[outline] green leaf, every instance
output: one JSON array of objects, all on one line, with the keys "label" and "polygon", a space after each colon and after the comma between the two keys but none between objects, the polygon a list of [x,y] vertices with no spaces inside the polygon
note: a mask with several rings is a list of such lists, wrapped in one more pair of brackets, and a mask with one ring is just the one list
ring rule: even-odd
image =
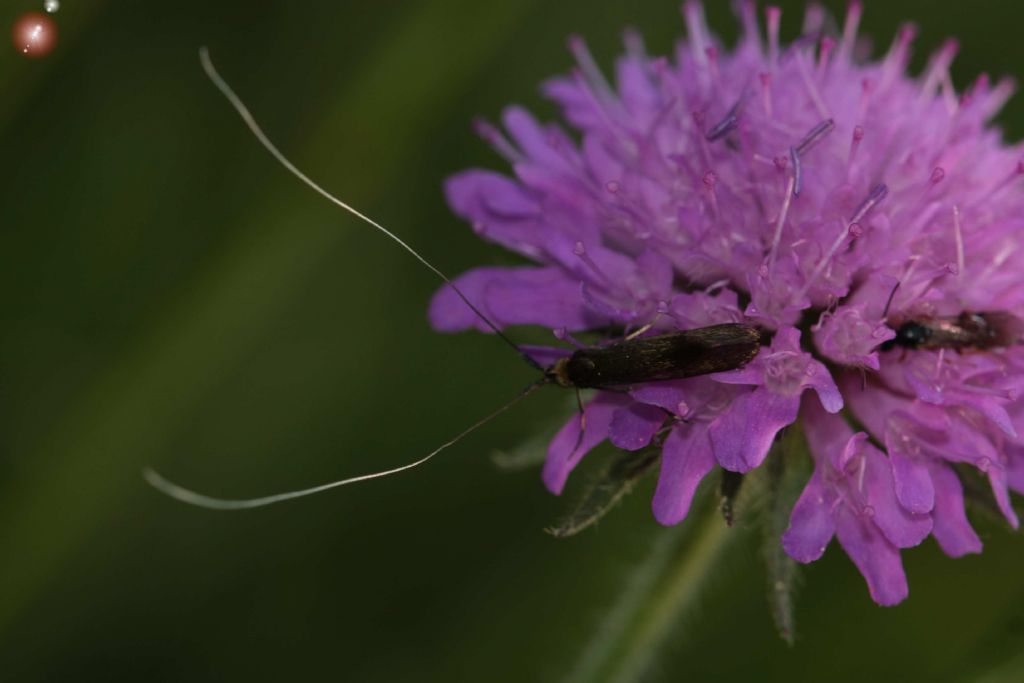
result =
[{"label": "green leaf", "polygon": [[765,494],[761,516],[763,535],[763,551],[768,581],[768,597],[771,613],[779,636],[790,645],[794,645],[796,634],[794,603],[800,580],[800,566],[786,554],[781,543],[781,537],[788,525],[791,511],[810,474],[809,467],[811,460],[803,435],[798,428],[790,428],[775,445],[764,469],[763,481]]},{"label": "green leaf", "polygon": [[627,494],[631,491],[639,479],[658,461],[660,454],[660,446],[639,452],[618,452],[604,469],[593,479],[576,508],[558,524],[546,530],[557,538],[565,538],[579,533],[594,524],[606,514]]}]

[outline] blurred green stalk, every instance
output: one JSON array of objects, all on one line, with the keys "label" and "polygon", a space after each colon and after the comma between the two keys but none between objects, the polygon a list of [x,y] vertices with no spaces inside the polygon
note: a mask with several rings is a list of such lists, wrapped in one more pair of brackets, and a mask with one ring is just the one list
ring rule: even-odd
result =
[{"label": "blurred green stalk", "polygon": [[665,531],[643,565],[637,568],[633,582],[610,612],[603,626],[583,651],[566,683],[580,683],[594,681],[605,683],[626,683],[641,680],[650,668],[668,635],[686,624],[686,617],[699,602],[700,594],[728,548],[741,533],[738,529],[727,527],[716,506],[705,505],[704,519],[693,520],[701,525],[693,531],[692,541],[677,549],[680,532],[675,529]]}]

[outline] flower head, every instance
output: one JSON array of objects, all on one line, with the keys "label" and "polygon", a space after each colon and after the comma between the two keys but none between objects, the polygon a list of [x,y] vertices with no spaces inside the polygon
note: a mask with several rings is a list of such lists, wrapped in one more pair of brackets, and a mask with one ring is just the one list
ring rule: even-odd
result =
[{"label": "flower head", "polygon": [[[600,392],[552,440],[543,477],[549,489],[558,494],[578,461],[602,440],[628,450],[661,445],[661,471],[653,505],[657,520],[669,525],[684,519],[699,481],[716,466],[742,473],[762,465],[779,430],[798,422],[803,428],[816,466],[782,543],[798,562],[817,560],[833,535],[864,575],[877,603],[896,604],[908,593],[899,553],[932,534],[950,556],[981,550],[965,515],[962,478],[973,470],[988,479],[997,504],[1012,525],[1017,525],[1009,491],[1024,492],[1024,350],[1017,344],[1024,307],[1024,196],[1020,150],[1006,146],[990,120],[1011,93],[1012,84],[980,78],[962,93],[955,91],[948,71],[958,46],[946,42],[917,78],[906,73],[914,30],[904,26],[881,60],[867,59],[856,38],[861,6],[853,1],[839,37],[827,34],[819,12],[809,12],[802,37],[787,47],[779,43],[780,11],[768,8],[767,35],[762,36],[753,2],[738,3],[743,35],[730,51],[706,28],[700,3],[690,1],[682,8],[689,35],[670,59],[648,56],[640,37],[630,31],[610,84],[578,37],[569,41],[578,67],[542,88],[560,107],[573,132],[538,121],[518,106],[504,112],[503,130],[482,122],[477,131],[512,165],[512,175],[469,169],[447,182],[449,204],[481,237],[518,253],[533,265],[478,268],[456,283],[497,325],[539,325],[566,334],[598,329],[655,334],[723,322],[757,324],[770,340],[747,367],[706,377],[638,385],[621,392]],[[985,343],[894,344],[902,320],[933,326],[982,313],[980,325],[999,330]],[[446,288],[431,302],[430,320],[440,330],[488,329]]]}]

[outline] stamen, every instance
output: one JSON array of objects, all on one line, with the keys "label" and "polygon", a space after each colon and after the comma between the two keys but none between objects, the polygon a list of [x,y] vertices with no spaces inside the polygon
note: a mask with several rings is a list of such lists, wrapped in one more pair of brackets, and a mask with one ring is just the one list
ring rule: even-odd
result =
[{"label": "stamen", "polygon": [[586,81],[596,94],[607,104],[613,104],[618,102],[618,97],[593,58],[585,41],[580,36],[574,35],[568,38],[568,46],[576,60],[580,70]]},{"label": "stamen", "polygon": [[484,119],[480,118],[474,120],[473,125],[474,130],[479,137],[492,146],[492,148],[508,161],[513,164],[521,163],[527,160],[524,154],[512,144],[497,127]]},{"label": "stamen", "polygon": [[985,195],[979,200],[973,203],[973,205],[983,205],[990,200],[1001,191],[1016,181],[1024,175],[1024,160],[1020,160],[1016,165],[1012,171],[998,183]]},{"label": "stamen", "polygon": [[769,6],[765,9],[769,49],[769,62],[773,68],[777,67],[779,52],[779,35],[782,10],[776,6]]},{"label": "stamen", "polygon": [[888,195],[889,191],[888,187],[883,183],[879,183],[872,188],[867,197],[861,204],[850,219],[850,224],[859,223],[868,212]]},{"label": "stamen", "polygon": [[830,112],[810,74],[806,62],[805,57],[802,53],[796,55],[795,61],[809,98],[820,116],[824,119],[832,118]]},{"label": "stamen", "polygon": [[956,252],[956,260],[958,275],[959,279],[963,277],[965,266],[965,259],[964,244],[962,235],[961,218],[961,213],[958,205],[954,205],[953,210],[953,221],[954,237]]},{"label": "stamen", "polygon": [[705,22],[703,5],[696,0],[687,0],[683,8],[684,21],[685,21],[690,39],[691,50],[697,64],[701,66],[707,66],[707,55],[706,50],[710,41],[709,33]]},{"label": "stamen", "polygon": [[703,176],[702,181],[709,197],[709,202],[711,206],[713,214],[717,220],[719,216],[719,209],[715,189],[717,181],[717,176],[714,172],[709,170]]},{"label": "stamen", "polygon": [[579,349],[584,349],[589,347],[578,340],[564,327],[553,329],[553,336],[561,341],[565,341]]},{"label": "stamen", "polygon": [[795,177],[791,176],[788,181],[783,202],[776,223],[769,255],[768,268],[770,273],[776,259],[783,229],[795,190]]},{"label": "stamen", "polygon": [[772,74],[765,72],[759,74],[759,79],[762,86],[762,100],[765,113],[768,118],[773,118],[772,93]]},{"label": "stamen", "polygon": [[738,118],[735,113],[728,113],[725,118],[706,132],[705,137],[709,142],[713,142],[725,137],[731,132],[737,128],[739,124]]},{"label": "stamen", "polygon": [[794,196],[799,196],[802,188],[802,164],[800,156],[796,149],[794,147],[790,147],[789,151],[793,169],[793,177],[795,182],[793,192]]},{"label": "stamen", "polygon": [[619,125],[617,125],[608,109],[609,102],[603,101],[599,93],[595,92],[594,87],[579,68],[573,70],[573,75],[588,97],[596,113],[611,135],[617,139],[628,153],[632,154],[636,152],[634,142],[624,135]]},{"label": "stamen", "polygon": [[856,157],[857,152],[864,137],[865,133],[864,129],[861,125],[856,125],[853,130],[851,140],[848,156],[847,167],[847,178],[848,178]]},{"label": "stamen", "polygon": [[796,145],[795,149],[798,154],[804,154],[814,147],[821,140],[835,128],[834,120],[830,118],[825,120],[818,124],[808,132],[806,136]]},{"label": "stamen", "polygon": [[740,4],[740,11],[741,21],[743,28],[743,42],[750,44],[760,53],[761,51],[760,30],[758,25],[756,5],[753,0],[743,0]]},{"label": "stamen", "polygon": [[712,157],[708,139],[705,132],[705,128],[706,118],[704,112],[696,110],[692,112],[692,118],[695,125],[695,129],[697,133],[696,140],[700,150],[702,162],[705,166],[710,165]]},{"label": "stamen", "polygon": [[990,118],[998,113],[1017,90],[1016,82],[1012,78],[1006,77],[999,80],[994,89],[989,92],[984,104],[983,111],[983,115],[986,119]]},{"label": "stamen", "polygon": [[941,81],[940,90],[947,112],[951,117],[956,114],[959,108],[959,102],[950,72],[947,70],[944,74]]},{"label": "stamen", "polygon": [[606,274],[591,257],[582,241],[578,241],[574,244],[573,251],[574,255],[580,258],[601,281],[605,286],[614,288],[614,281],[610,278]]},{"label": "stamen", "polygon": [[624,30],[623,39],[624,45],[629,56],[635,59],[643,61],[648,58],[645,43],[642,34],[634,28],[629,27]]},{"label": "stamen", "polygon": [[860,222],[872,208],[885,198],[889,192],[888,188],[883,182],[872,188],[867,197],[861,204],[827,251],[823,259],[819,262],[793,300],[800,300],[805,295],[833,258],[847,238],[856,239],[864,233]]},{"label": "stamen", "polygon": [[844,61],[849,61],[854,49],[863,9],[862,4],[859,0],[852,0],[849,4],[841,40],[837,53],[837,59]]},{"label": "stamen", "polygon": [[819,78],[823,77],[826,70],[833,51],[837,45],[835,40],[829,36],[822,36],[820,41],[818,66],[817,69]]},{"label": "stamen", "polygon": [[711,77],[712,84],[717,87],[721,79],[720,77],[719,62],[719,53],[717,48],[713,46],[708,46],[705,51],[707,58],[708,69]]},{"label": "stamen", "polygon": [[819,3],[811,3],[806,7],[802,31],[803,34],[816,34],[822,31],[827,16],[824,8]]},{"label": "stamen", "polygon": [[917,26],[908,23],[901,26],[882,64],[882,78],[879,85],[883,90],[888,86],[894,77],[903,72],[908,58],[910,46],[916,38],[917,32]]},{"label": "stamen", "polygon": [[926,70],[921,90],[922,97],[930,97],[950,67],[959,49],[958,41],[949,38],[935,54]]},{"label": "stamen", "polygon": [[861,95],[859,103],[859,108],[857,120],[863,121],[867,120],[867,113],[872,97],[874,90],[874,82],[869,78],[864,78],[861,82]]},{"label": "stamen", "polygon": [[743,107],[749,94],[745,91],[740,97],[732,106],[723,119],[705,133],[705,137],[709,142],[713,142],[725,137],[739,126],[739,114]]}]

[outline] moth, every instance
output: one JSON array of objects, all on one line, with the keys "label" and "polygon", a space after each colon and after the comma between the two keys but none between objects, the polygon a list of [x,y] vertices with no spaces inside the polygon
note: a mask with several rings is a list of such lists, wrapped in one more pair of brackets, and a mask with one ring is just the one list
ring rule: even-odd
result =
[{"label": "moth", "polygon": [[1024,321],[1005,311],[973,312],[964,311],[958,315],[905,321],[895,327],[896,336],[880,345],[881,351],[895,348],[935,350],[942,349],[951,349],[959,352],[973,350],[983,351],[1011,346],[1018,343],[1024,333]]},{"label": "moth", "polygon": [[249,509],[310,495],[341,486],[392,475],[421,465],[505,411],[542,386],[551,385],[574,389],[624,390],[631,385],[691,377],[741,368],[756,357],[761,347],[762,332],[757,327],[739,323],[727,323],[645,337],[639,335],[651,329],[649,324],[620,341],[590,348],[582,348],[548,366],[543,366],[515,343],[472,303],[470,299],[442,272],[399,237],[377,222],[328,192],[298,169],[268,138],[243,102],[215,69],[207,50],[200,49],[200,59],[207,76],[234,108],[255,137],[274,158],[302,182],[328,200],[382,233],[401,247],[437,276],[505,343],[515,350],[541,376],[509,402],[471,425],[455,437],[416,461],[391,469],[332,482],[315,487],[253,499],[231,500],[210,497],[176,485],[149,468],[143,472],[145,479],[158,490],[183,502],[212,509]]}]

